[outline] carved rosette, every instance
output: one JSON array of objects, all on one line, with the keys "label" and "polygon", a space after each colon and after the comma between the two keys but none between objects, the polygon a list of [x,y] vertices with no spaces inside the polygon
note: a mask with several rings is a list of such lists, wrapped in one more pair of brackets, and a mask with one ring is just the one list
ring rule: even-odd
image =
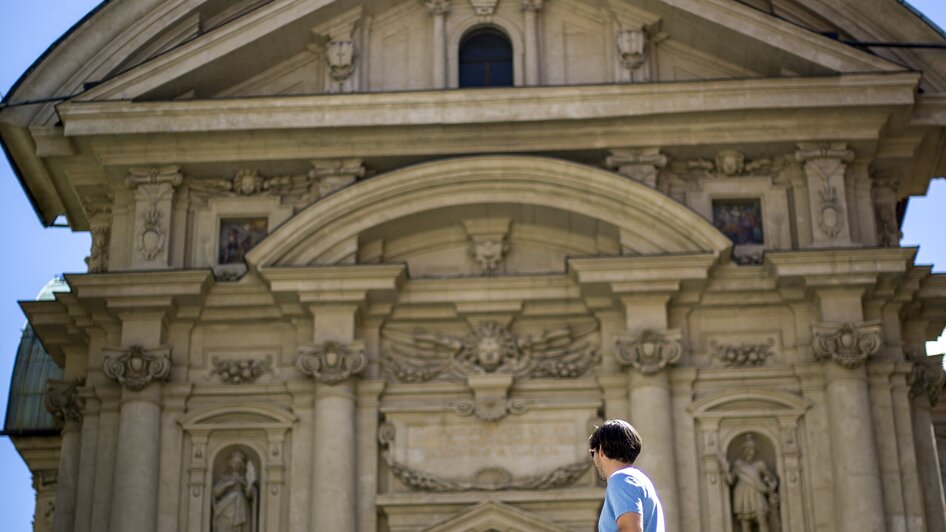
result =
[{"label": "carved rosette", "polygon": [[648,376],[657,374],[665,368],[679,361],[683,353],[682,334],[679,330],[671,330],[664,332],[660,332],[652,330],[644,330],[641,334],[635,337],[617,338],[615,344],[615,355],[621,365],[633,367],[643,374]]},{"label": "carved rosette", "polygon": [[151,382],[164,380],[168,378],[171,366],[170,357],[170,347],[160,347],[152,349],[145,349],[140,346],[132,346],[125,350],[105,349],[112,354],[106,356],[103,368],[106,377],[119,383],[129,390],[134,391],[139,391],[145,388]]},{"label": "carved rosette", "polygon": [[328,341],[318,345],[301,347],[297,358],[296,367],[305,375],[310,376],[325,384],[334,385],[360,373],[365,368],[367,361],[362,342],[343,343],[335,341]]},{"label": "carved rosette", "polygon": [[909,357],[913,363],[913,368],[908,380],[910,387],[910,396],[914,398],[926,396],[929,400],[931,406],[936,406],[946,385],[946,373],[942,368],[942,357],[928,357],[921,352],[915,352]]},{"label": "carved rosette", "polygon": [[67,381],[49,379],[47,383],[47,387],[44,399],[44,406],[54,418],[58,427],[62,428],[67,421],[82,421],[82,411],[85,401],[78,396],[78,388],[84,384],[84,380],[78,379]]},{"label": "carved rosette", "polygon": [[843,367],[853,369],[863,364],[872,356],[879,352],[882,346],[881,326],[878,321],[858,323],[847,323],[839,325],[825,324],[813,326],[813,349],[816,358],[820,360],[831,360]]}]

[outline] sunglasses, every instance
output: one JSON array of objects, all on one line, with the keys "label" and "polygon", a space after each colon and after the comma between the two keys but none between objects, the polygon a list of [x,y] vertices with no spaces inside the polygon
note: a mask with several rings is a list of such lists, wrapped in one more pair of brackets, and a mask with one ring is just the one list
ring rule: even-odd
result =
[{"label": "sunglasses", "polygon": [[594,458],[595,452],[596,454],[596,449],[591,449],[588,451],[592,458]]}]

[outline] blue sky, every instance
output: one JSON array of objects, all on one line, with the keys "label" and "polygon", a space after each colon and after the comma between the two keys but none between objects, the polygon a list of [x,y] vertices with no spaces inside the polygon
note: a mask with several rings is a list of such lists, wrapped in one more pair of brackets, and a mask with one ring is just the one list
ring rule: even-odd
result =
[{"label": "blue sky", "polygon": [[[0,158],[0,227],[7,227],[5,248],[8,252],[0,279],[0,416],[5,412],[8,387],[16,348],[25,319],[15,301],[33,299],[49,278],[64,272],[85,272],[84,258],[88,253],[90,239],[86,233],[75,233],[63,228],[43,228],[20,187],[5,158]],[[0,0],[0,92],[4,93],[47,47],[97,4],[98,0]],[[936,179],[931,185],[928,196],[911,200],[904,225],[904,245],[921,245],[917,263],[935,265],[935,271],[946,271],[946,238],[942,237],[943,213],[946,209],[946,179]],[[0,477],[3,481],[3,491],[0,497],[0,513],[3,517],[3,530],[13,532],[32,530],[33,494],[28,470],[7,438],[0,438]],[[946,3],[942,0],[913,0],[909,2],[942,27],[946,28]]]}]

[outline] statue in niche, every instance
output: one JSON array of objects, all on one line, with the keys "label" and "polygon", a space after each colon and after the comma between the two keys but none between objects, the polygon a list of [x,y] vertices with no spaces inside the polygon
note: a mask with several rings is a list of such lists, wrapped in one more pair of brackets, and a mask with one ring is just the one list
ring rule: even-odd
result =
[{"label": "statue in niche", "polygon": [[213,486],[212,519],[212,532],[257,532],[257,496],[255,467],[242,450],[234,450],[229,454],[227,464],[227,472],[221,475]]},{"label": "statue in niche", "polygon": [[[765,462],[757,456],[756,444],[752,434],[747,434],[742,445],[742,457],[736,459],[731,465],[721,452],[719,457],[724,479],[732,488],[732,512],[742,532],[751,532],[755,529],[761,532],[778,531],[778,479]],[[770,521],[774,521],[774,525],[770,526]]]}]

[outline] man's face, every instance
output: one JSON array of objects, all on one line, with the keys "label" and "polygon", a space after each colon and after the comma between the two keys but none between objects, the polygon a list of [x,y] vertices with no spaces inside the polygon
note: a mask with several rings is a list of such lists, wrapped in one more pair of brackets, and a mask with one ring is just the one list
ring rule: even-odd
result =
[{"label": "man's face", "polygon": [[598,475],[601,480],[607,480],[603,468],[602,459],[600,446],[596,449],[592,449],[590,452],[592,456],[593,462],[597,471]]}]

